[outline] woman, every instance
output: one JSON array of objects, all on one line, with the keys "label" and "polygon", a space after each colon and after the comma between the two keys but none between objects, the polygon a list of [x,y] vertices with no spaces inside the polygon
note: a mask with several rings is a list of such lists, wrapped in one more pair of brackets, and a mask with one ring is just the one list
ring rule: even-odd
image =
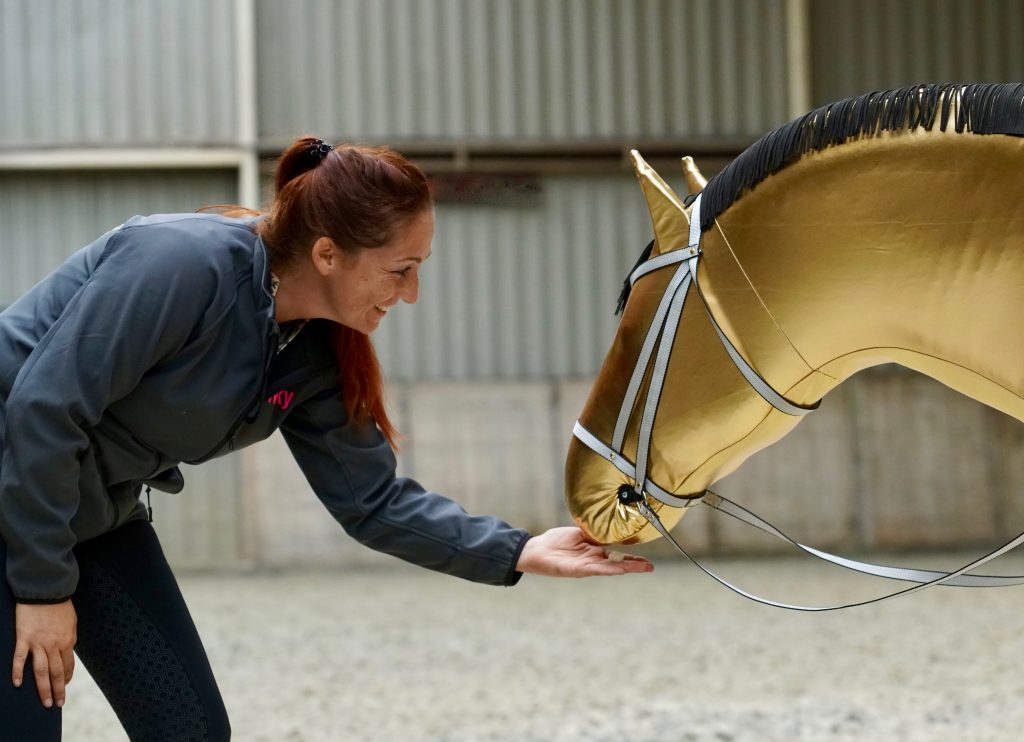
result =
[{"label": "woman", "polygon": [[454,503],[394,474],[396,432],[384,409],[381,373],[368,337],[396,303],[417,301],[420,267],[430,254],[435,219],[427,181],[416,167],[390,150],[330,145],[302,137],[281,156],[276,176],[274,201],[267,217],[202,214],[135,217],[72,256],[61,267],[0,314],[0,556],[7,579],[0,593],[0,649],[12,658],[12,683],[0,683],[0,726],[9,740],[60,739],[60,710],[74,667],[73,649],[85,662],[133,740],[228,739],[231,730],[203,648],[140,500],[142,488],[177,492],[183,485],[177,463],[202,461],[262,440],[279,428],[316,494],[348,533],[366,545],[432,569],[487,584],[514,585],[523,572],[573,577],[650,571],[643,559],[611,560],[603,548],[586,542],[577,528],[557,528],[535,537],[494,517],[471,517]]}]

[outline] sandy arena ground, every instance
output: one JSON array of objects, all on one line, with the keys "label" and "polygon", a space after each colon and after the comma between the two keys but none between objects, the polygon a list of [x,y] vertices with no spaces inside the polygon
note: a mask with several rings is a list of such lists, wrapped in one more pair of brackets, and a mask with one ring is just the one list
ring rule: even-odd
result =
[{"label": "sandy arena ground", "polygon": [[[494,740],[587,741],[872,740],[942,741],[1021,740],[1024,727],[1024,587],[1001,590],[936,589],[879,605],[837,613],[801,614],[763,607],[741,599],[682,563],[659,557],[654,574],[578,581],[527,577],[513,589],[479,586],[405,566],[361,572],[182,576],[181,583],[206,644],[232,719],[235,741],[361,740],[461,742]],[[834,602],[867,596],[899,583],[867,581],[842,569],[814,565],[810,559],[715,560],[711,565],[756,591],[790,601]],[[64,739],[68,742],[118,741],[127,739],[91,679],[81,669],[69,688]],[[958,567],[960,555],[898,558],[904,565]],[[1024,560],[1010,556],[998,571],[1024,573]]]}]

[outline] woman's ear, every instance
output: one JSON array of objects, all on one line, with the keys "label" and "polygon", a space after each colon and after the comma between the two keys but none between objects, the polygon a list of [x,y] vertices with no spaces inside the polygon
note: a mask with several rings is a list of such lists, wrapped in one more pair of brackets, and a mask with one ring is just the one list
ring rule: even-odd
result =
[{"label": "woman's ear", "polygon": [[319,274],[326,276],[336,270],[340,261],[341,253],[330,238],[326,237],[320,237],[314,243],[311,250],[311,258],[314,266]]}]

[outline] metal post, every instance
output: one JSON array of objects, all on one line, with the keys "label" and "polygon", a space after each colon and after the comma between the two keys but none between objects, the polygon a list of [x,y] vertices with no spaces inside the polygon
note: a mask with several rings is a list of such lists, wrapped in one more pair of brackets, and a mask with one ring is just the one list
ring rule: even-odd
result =
[{"label": "metal post", "polygon": [[257,87],[256,68],[257,64],[255,11],[254,0],[235,0],[236,54],[237,78],[236,83],[238,120],[239,176],[238,199],[240,205],[257,210],[260,206],[260,184],[259,180]]},{"label": "metal post", "polygon": [[810,51],[810,15],[809,0],[786,0],[786,23],[788,87],[788,104],[790,117],[796,117],[802,115],[812,108],[813,102]]}]

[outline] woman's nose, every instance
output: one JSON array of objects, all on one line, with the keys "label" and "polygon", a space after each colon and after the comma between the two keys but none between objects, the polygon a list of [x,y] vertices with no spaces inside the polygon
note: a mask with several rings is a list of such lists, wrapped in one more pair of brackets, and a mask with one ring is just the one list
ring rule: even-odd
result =
[{"label": "woman's nose", "polygon": [[418,300],[419,284],[418,272],[412,272],[411,274],[403,284],[400,294],[400,298],[407,303],[414,304]]}]

